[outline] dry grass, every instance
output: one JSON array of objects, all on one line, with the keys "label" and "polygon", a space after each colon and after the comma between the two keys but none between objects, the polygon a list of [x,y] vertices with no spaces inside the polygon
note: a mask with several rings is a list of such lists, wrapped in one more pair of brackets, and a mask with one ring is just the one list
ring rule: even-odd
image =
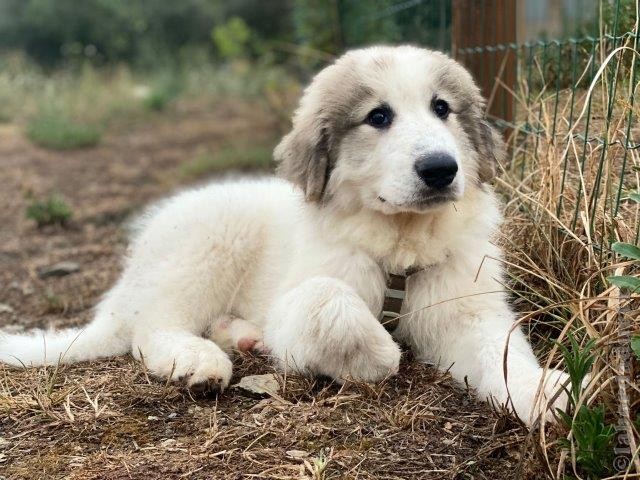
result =
[{"label": "dry grass", "polygon": [[[149,379],[140,365],[127,357],[79,366],[5,372],[0,383],[3,438],[0,442],[0,460],[6,463],[2,473],[13,479],[31,478],[38,472],[48,478],[116,479],[154,475],[158,478],[367,479],[450,478],[509,478],[516,471],[519,478],[536,478],[528,455],[520,456],[525,431],[507,417],[494,416],[487,405],[451,383],[448,376],[408,359],[402,366],[402,374],[377,385],[347,384],[342,386],[298,377],[278,377],[282,388],[277,395],[260,397],[236,388],[214,401],[194,400],[178,386],[164,384]],[[237,359],[234,382],[244,375],[272,370],[266,360],[248,356]]]},{"label": "dry grass", "polygon": [[[522,114],[518,122],[528,122],[540,135],[512,133],[511,142],[513,159],[498,182],[507,199],[506,215],[508,219],[503,237],[516,305],[521,313],[521,324],[529,331],[546,366],[566,367],[558,343],[572,349],[570,339],[574,337],[583,348],[590,340],[595,342],[595,359],[590,381],[577,402],[593,409],[602,406],[606,413],[606,423],[617,428],[608,449],[625,448],[625,434],[635,457],[625,453],[617,466],[613,464],[614,454],[601,475],[613,478],[636,478],[640,468],[637,446],[639,442],[637,414],[640,401],[638,360],[630,349],[630,337],[640,334],[640,322],[638,294],[629,295],[610,284],[606,277],[623,273],[638,276],[640,266],[614,254],[609,248],[614,241],[636,243],[639,224],[640,204],[626,199],[628,193],[640,192],[640,149],[625,149],[631,107],[633,121],[640,119],[639,85],[632,75],[634,53],[626,49],[611,61],[591,89],[583,81],[573,97],[570,90],[555,93],[544,89],[528,101],[528,84],[523,78],[515,95]],[[587,474],[579,457],[575,431],[570,428],[565,432],[570,446],[544,435],[544,427],[537,436],[540,457],[555,479],[569,475],[581,478],[599,478]],[[631,129],[631,146],[640,142],[640,128]],[[612,96],[611,122],[607,120],[607,106]],[[589,122],[588,142],[583,141],[587,118]],[[620,205],[616,208],[620,184],[622,189]],[[616,73],[612,75],[618,58],[622,60]],[[601,44],[601,51],[610,51],[609,45]],[[629,101],[632,95],[636,97],[633,108]],[[574,425],[578,407],[572,411]],[[629,38],[625,46],[633,46]],[[618,83],[613,89],[612,78]],[[587,111],[589,96],[592,103]]]}]

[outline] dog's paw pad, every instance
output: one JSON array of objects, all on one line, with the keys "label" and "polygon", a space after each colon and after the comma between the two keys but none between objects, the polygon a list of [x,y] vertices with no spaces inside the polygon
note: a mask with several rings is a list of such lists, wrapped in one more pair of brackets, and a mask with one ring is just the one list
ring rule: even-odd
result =
[{"label": "dog's paw pad", "polygon": [[259,343],[257,339],[249,337],[243,337],[238,340],[236,345],[238,350],[243,352],[247,352],[254,349],[257,343]]},{"label": "dog's paw pad", "polygon": [[191,384],[188,388],[192,394],[197,397],[212,398],[216,397],[224,391],[223,383],[223,379],[219,378],[211,378]]},{"label": "dog's paw pad", "polygon": [[258,354],[263,355],[270,355],[271,352],[269,348],[265,346],[264,342],[260,340],[255,343],[252,348],[252,351]]}]

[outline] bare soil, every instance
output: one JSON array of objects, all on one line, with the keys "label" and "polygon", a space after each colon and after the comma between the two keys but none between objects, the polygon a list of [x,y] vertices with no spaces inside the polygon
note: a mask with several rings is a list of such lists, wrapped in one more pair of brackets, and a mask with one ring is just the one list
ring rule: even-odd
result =
[{"label": "bare soil", "polygon": [[[526,430],[433,368],[413,361],[407,352],[398,375],[378,385],[332,383],[289,376],[280,378],[280,394],[262,397],[233,387],[215,399],[194,399],[179,385],[165,384],[148,376],[143,366],[128,356],[57,368],[10,369],[0,364],[0,476],[9,479],[163,479],[186,478],[243,479],[247,478],[300,479],[434,479],[457,478],[498,479],[545,478]],[[12,330],[74,326],[90,321],[93,306],[116,279],[126,244],[126,220],[144,205],[183,186],[179,166],[202,151],[215,151],[231,143],[269,142],[276,138],[278,126],[266,111],[253,105],[229,101],[214,106],[180,104],[170,112],[112,129],[98,147],[72,152],[52,152],[32,146],[15,126],[0,126],[0,305],[0,328]],[[29,196],[40,196],[57,191],[73,208],[74,216],[69,225],[39,228],[24,216]],[[267,358],[245,355],[237,357],[233,384],[246,375],[273,372]],[[37,269],[62,261],[77,262],[81,270],[65,276],[39,279]]]}]

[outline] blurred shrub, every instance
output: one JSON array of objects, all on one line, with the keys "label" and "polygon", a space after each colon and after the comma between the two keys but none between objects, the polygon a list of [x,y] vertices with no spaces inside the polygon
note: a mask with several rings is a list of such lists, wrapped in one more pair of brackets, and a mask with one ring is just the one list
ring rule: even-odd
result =
[{"label": "blurred shrub", "polygon": [[61,112],[51,109],[47,109],[42,112],[28,121],[26,128],[27,137],[37,145],[47,148],[59,150],[66,150],[93,146],[99,143],[101,136],[101,132],[99,128],[95,126],[74,121]]},{"label": "blurred shrub", "polygon": [[176,54],[182,48],[193,44],[208,45],[211,28],[217,18],[221,2],[210,0],[182,0],[178,2],[159,0],[130,1],[122,0],[0,0],[0,48],[15,48],[24,50],[40,63],[52,65],[64,59],[87,58],[102,62],[119,61],[137,61],[154,63],[159,56]]},{"label": "blurred shrub", "polygon": [[169,103],[176,97],[177,93],[171,90],[160,88],[156,89],[152,89],[147,96],[143,99],[143,103],[146,108],[153,111],[160,111],[164,110]]},{"label": "blurred shrub", "polygon": [[230,19],[234,17],[241,18],[246,24],[252,32],[264,41],[287,41],[292,39],[292,22],[291,17],[292,5],[296,2],[289,0],[235,0],[231,1],[221,2],[220,19]]},{"label": "blurred shrub", "polygon": [[372,1],[358,0],[347,1],[297,0],[293,5],[292,15],[297,42],[308,47],[328,53],[336,54],[347,48],[379,43],[404,42],[434,46],[445,50],[449,46],[450,36],[451,2],[447,0],[435,0],[431,2],[399,2],[395,0],[376,0]]},{"label": "blurred shrub", "polygon": [[273,146],[261,146],[247,147],[229,146],[215,153],[206,152],[197,156],[181,168],[181,175],[187,178],[194,179],[231,169],[240,170],[265,170],[271,167]]},{"label": "blurred shrub", "polygon": [[232,59],[246,56],[249,43],[251,39],[251,32],[245,21],[238,17],[233,17],[225,23],[217,26],[212,30],[212,38],[219,54],[224,58]]},{"label": "blurred shrub", "polygon": [[40,64],[51,66],[64,61],[75,62],[87,60],[99,64],[127,61],[148,70],[167,60],[183,59],[194,49],[205,49],[210,56],[218,52],[223,59],[247,56],[253,59],[267,55],[275,62],[284,62],[300,46],[330,54],[338,53],[346,48],[374,43],[407,41],[446,48],[448,43],[451,8],[449,0],[399,2],[395,0],[233,0],[182,0],[178,2],[159,0],[0,0],[0,50],[14,49],[23,50]]},{"label": "blurred shrub", "polygon": [[28,205],[26,211],[26,217],[35,221],[38,227],[55,224],[62,225],[66,224],[72,218],[72,211],[70,206],[57,195],[53,195],[43,200],[38,200],[32,199]]},{"label": "blurred shrub", "polygon": [[162,111],[180,94],[183,89],[183,83],[178,74],[172,70],[168,70],[155,81],[147,95],[143,99],[143,105],[148,109],[154,111]]}]

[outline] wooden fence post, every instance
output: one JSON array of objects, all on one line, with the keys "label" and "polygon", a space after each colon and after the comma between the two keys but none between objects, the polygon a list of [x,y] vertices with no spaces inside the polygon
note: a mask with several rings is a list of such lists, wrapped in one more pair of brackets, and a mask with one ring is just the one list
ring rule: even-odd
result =
[{"label": "wooden fence post", "polygon": [[[471,71],[488,103],[488,113],[490,117],[501,119],[510,123],[514,123],[514,97],[507,89],[514,89],[516,81],[516,70],[517,66],[516,51],[509,48],[493,48],[515,43],[517,38],[517,29],[516,0],[452,0],[452,55]],[[468,52],[465,48],[484,47],[481,51]]]}]

